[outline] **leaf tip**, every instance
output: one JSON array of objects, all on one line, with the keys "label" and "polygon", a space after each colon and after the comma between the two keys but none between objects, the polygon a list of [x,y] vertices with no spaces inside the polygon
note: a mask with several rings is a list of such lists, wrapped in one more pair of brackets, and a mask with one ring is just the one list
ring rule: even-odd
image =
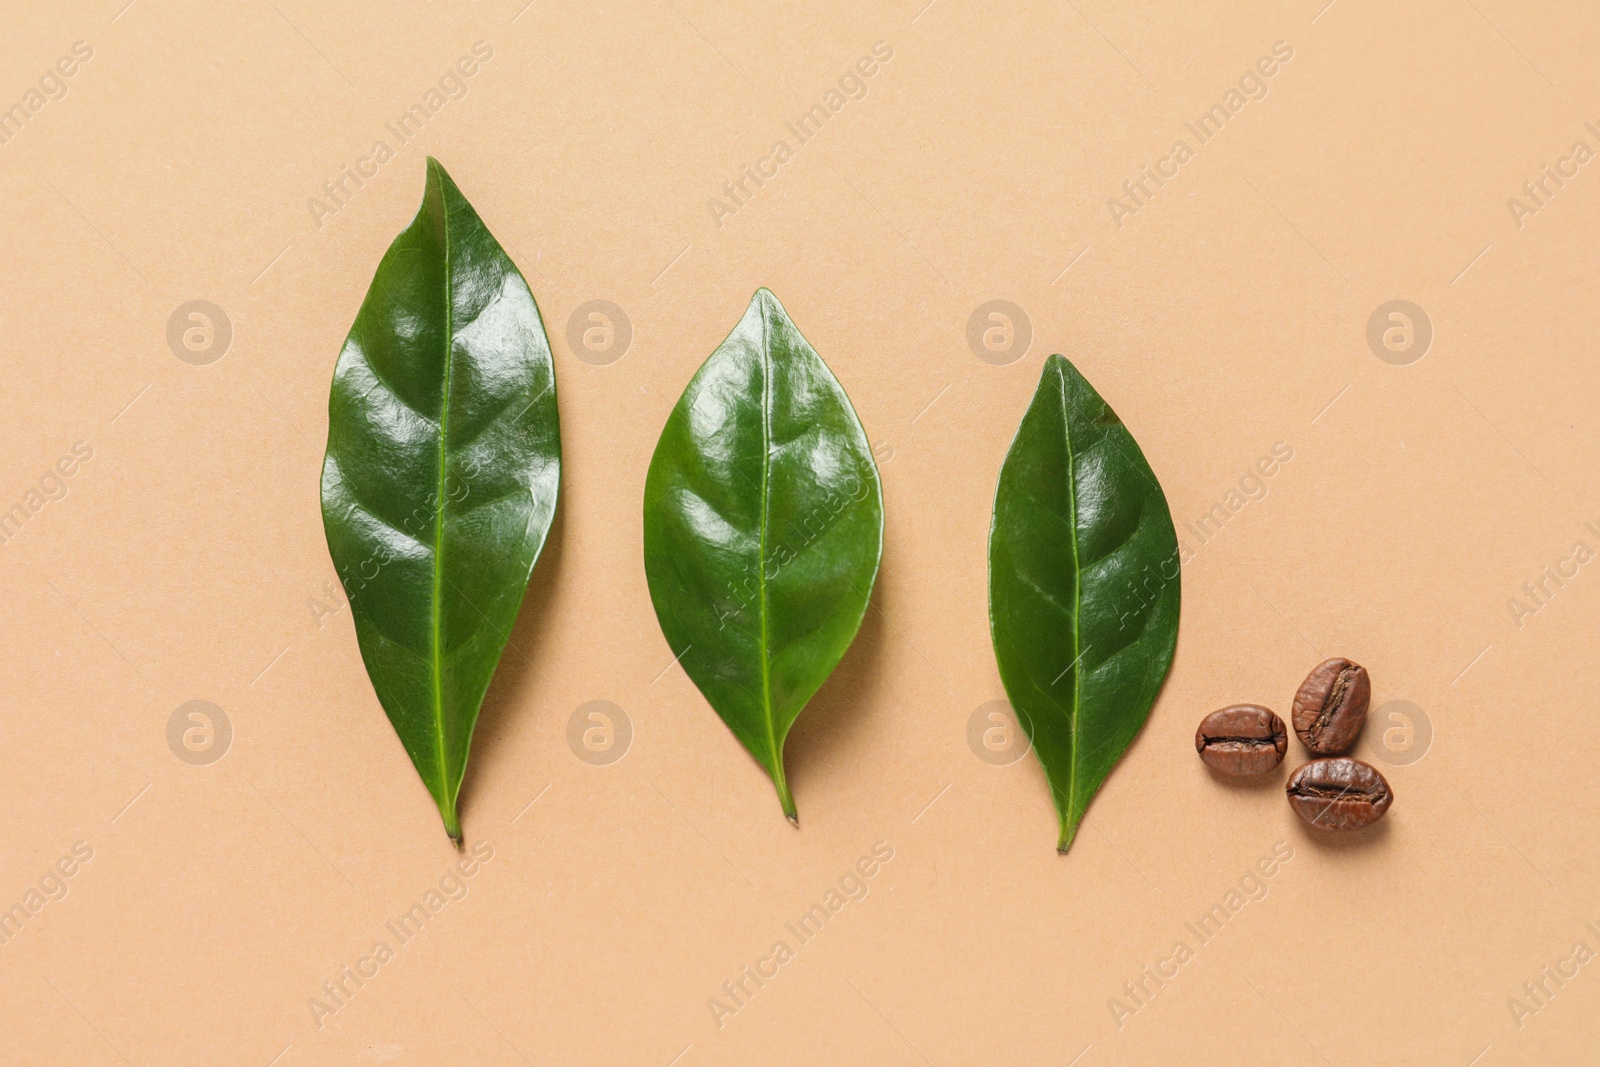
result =
[{"label": "leaf tip", "polygon": [[1066,357],[1059,353],[1053,353],[1046,359],[1044,368],[1046,373],[1053,370],[1065,377],[1081,376],[1072,362]]},{"label": "leaf tip", "polygon": [[430,155],[426,156],[426,173],[425,182],[429,185],[437,184],[444,188],[454,188],[454,183],[448,173],[436,157]]},{"label": "leaf tip", "polygon": [[786,779],[781,770],[781,753],[780,755],[779,772],[773,776],[781,808],[788,820],[797,828],[799,828],[797,809]]},{"label": "leaf tip", "polygon": [[751,305],[763,307],[772,310],[783,311],[782,305],[774,293],[764,285],[756,290],[751,299]]}]

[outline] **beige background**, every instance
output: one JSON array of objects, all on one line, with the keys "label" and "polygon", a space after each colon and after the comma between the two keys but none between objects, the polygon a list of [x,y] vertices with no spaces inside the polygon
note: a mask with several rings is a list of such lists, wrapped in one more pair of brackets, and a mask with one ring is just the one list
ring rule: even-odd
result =
[{"label": "beige background", "polygon": [[[1522,986],[1600,942],[1593,690],[1600,573],[1565,561],[1600,550],[1594,340],[1600,162],[1590,162],[1519,226],[1506,202],[1582,140],[1600,150],[1600,13],[1590,4],[1498,0],[1189,2],[593,3],[440,0],[379,5],[286,1],[9,3],[0,14],[0,107],[17,103],[80,40],[94,53],[0,150],[0,330],[6,353],[0,508],[43,504],[1,548],[0,907],[22,902],[80,841],[93,855],[0,951],[0,1059],[7,1064],[494,1064],[1368,1064],[1589,1064],[1600,1030],[1600,962],[1534,1001]],[[317,493],[331,366],[383,249],[417,209],[425,154],[438,155],[530,280],[556,350],[566,469],[558,525],[484,710],[464,804],[466,834],[493,857],[335,1013],[315,1021],[309,1004],[447,876],[458,856],[369,688],[325,548]],[[854,648],[800,723],[788,754],[803,828],[786,824],[767,780],[673,666],[642,577],[639,505],[646,462],[671,402],[761,284],[772,287],[848,389],[881,459],[889,525],[874,607]],[[1045,355],[1072,357],[1129,424],[1163,482],[1180,528],[1208,513],[1280,441],[1294,456],[1206,542],[1187,532],[1182,637],[1167,688],[1064,859],[1037,760],[993,767],[968,748],[968,720],[1000,691],[985,622],[985,542],[994,477]],[[1313,836],[1268,785],[1231,789],[1209,778],[1190,746],[1201,714],[1239,699],[1286,707],[1306,669],[1335,653],[1369,665],[1377,703],[1411,701],[1411,717],[1373,723],[1363,744],[1399,795],[1382,829],[1338,842]],[[1249,104],[1119,228],[1107,205],[1280,40],[1294,51]],[[609,766],[583,762],[566,743],[568,718],[589,700],[615,701],[632,725],[631,750]],[[1368,349],[1368,317],[1391,298],[1419,304],[1435,334],[1422,359],[1393,366]],[[581,362],[565,340],[569,316],[592,298],[624,308],[634,338],[617,363]],[[982,362],[967,343],[968,315],[993,298],[1025,309],[1033,343],[1015,363]],[[214,701],[232,725],[231,746],[203,767],[174,756],[167,721],[188,700]],[[785,929],[880,840],[894,858],[806,945]],[[176,359],[167,321],[194,298],[221,306],[233,337],[207,366]],[[480,40],[494,55],[403,147],[384,129]],[[894,54],[807,145],[785,130],[881,40]],[[1205,945],[1187,929],[1277,847],[1293,856]],[[797,955],[718,1028],[707,1002],[782,939]],[[781,138],[794,157],[719,226],[706,202]],[[396,155],[318,226],[307,201],[383,138]],[[1136,1012],[1123,989],[1182,940],[1194,956]],[[93,455],[59,484],[45,476],[80,441]]]}]

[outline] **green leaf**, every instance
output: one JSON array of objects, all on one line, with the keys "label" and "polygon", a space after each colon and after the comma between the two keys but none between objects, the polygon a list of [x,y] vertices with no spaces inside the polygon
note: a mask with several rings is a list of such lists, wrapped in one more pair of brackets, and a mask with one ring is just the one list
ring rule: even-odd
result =
[{"label": "green leaf", "polygon": [[559,489],[560,444],[552,356],[536,304],[524,279],[442,167],[429,157],[424,195],[418,214],[385,253],[337,362],[331,392],[328,446],[322,479],[323,516],[330,554],[347,592],[360,648],[378,698],[438,807],[449,835],[461,840],[457,800],[481,703],[519,610],[529,578],[550,527]]},{"label": "green leaf", "polygon": [[1000,471],[990,539],[990,623],[1000,676],[1012,705],[1046,771],[1059,816],[1059,851],[1068,850],[1087,806],[1142,725],[1173,660],[1181,599],[1178,545],[1165,497],[1133,437],[1097,392],[1065,357],[1053,354]]},{"label": "green leaf", "polygon": [[649,467],[644,498],[644,550],[647,579],[658,619],[675,657],[735,735],[772,777],[784,814],[798,822],[783,764],[783,744],[794,721],[843,656],[861,624],[877,572],[882,548],[882,492],[867,438],[843,389],[771,292],[758,289],[740,322],[695,374],[668,418]]}]

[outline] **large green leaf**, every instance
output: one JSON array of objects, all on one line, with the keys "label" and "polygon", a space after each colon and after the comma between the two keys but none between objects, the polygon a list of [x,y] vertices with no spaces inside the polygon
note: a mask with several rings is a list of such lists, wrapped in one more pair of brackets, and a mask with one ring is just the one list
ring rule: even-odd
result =
[{"label": "large green leaf", "polygon": [[429,157],[422,208],[385,254],[337,362],[331,392],[328,446],[322,479],[323,516],[330,553],[348,595],[361,652],[378,697],[440,811],[449,835],[460,840],[457,800],[482,700],[518,613],[531,572],[548,533],[558,495],[560,451],[553,363],[537,306],[522,276],[441,166]]},{"label": "large green leaf", "polygon": [[1142,725],[1172,662],[1177,636],[1180,596],[1178,545],[1165,497],[1133,437],[1097,392],[1065,357],[1052,355],[1000,471],[990,539],[990,623],[1002,684],[1045,769],[1060,819],[1059,851],[1068,850],[1088,804]]},{"label": "large green leaf", "polygon": [[882,490],[866,436],[842,387],[767,289],[759,289],[737,326],[694,375],[668,419],[649,467],[644,498],[644,550],[647,579],[657,615],[673,654],[719,715],[773,779],[784,813],[794,822],[798,818],[782,762],[785,738],[801,710],[837,665],[859,629],[877,573],[882,547]]}]

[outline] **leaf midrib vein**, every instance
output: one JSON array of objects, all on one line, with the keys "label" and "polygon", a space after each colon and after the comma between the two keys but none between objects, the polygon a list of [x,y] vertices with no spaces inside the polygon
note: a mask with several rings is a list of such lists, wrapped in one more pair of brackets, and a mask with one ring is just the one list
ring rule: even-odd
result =
[{"label": "leaf midrib vein", "polygon": [[761,320],[760,357],[762,369],[762,437],[761,510],[759,524],[758,562],[759,582],[759,642],[764,720],[776,778],[782,780],[783,770],[777,742],[771,695],[768,617],[768,584],[766,562],[769,518],[771,449],[771,388],[770,325],[766,301],[761,301],[760,313]]},{"label": "leaf midrib vein", "polygon": [[1066,376],[1058,365],[1056,369],[1066,452],[1066,481],[1069,494],[1069,507],[1074,588],[1071,616],[1073,691],[1069,716],[1071,749],[1068,789],[1069,819],[1076,813],[1079,758],[1079,723],[1081,703],[1081,679],[1082,675],[1080,622],[1082,607],[1082,576],[1078,539],[1078,516],[1076,508],[1076,482],[1075,453],[1066,395],[1067,387]]},{"label": "leaf midrib vein", "polygon": [[447,801],[449,789],[445,738],[442,681],[442,590],[447,447],[453,359],[453,308],[451,298],[451,266],[449,236],[449,212],[442,180],[434,176],[439,189],[444,267],[444,378],[439,421],[439,438],[431,614],[432,632],[432,680],[435,726],[435,744],[439,765],[440,788]]}]

